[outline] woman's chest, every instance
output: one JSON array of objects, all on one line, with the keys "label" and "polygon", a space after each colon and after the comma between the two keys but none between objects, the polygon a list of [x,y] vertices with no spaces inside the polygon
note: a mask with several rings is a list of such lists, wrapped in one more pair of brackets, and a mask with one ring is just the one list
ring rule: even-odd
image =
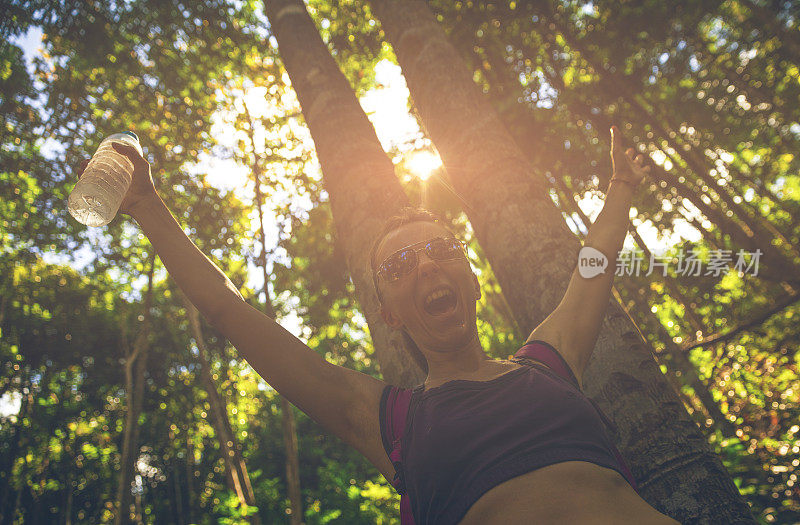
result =
[{"label": "woman's chest", "polygon": [[410,470],[434,480],[445,472],[455,476],[462,469],[474,468],[474,462],[499,461],[510,456],[531,453],[555,444],[585,438],[590,435],[601,435],[604,431],[602,421],[588,399],[566,382],[534,369],[517,374],[506,381],[491,385],[469,384],[423,394],[411,414],[411,424],[408,430],[405,463]]}]

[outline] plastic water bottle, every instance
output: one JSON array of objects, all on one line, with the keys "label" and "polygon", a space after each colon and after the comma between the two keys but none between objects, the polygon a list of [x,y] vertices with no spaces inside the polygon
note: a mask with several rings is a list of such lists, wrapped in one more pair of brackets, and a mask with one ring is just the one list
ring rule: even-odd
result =
[{"label": "plastic water bottle", "polygon": [[105,226],[114,218],[132,181],[133,163],[125,156],[112,149],[112,142],[122,143],[133,146],[141,155],[142,151],[138,138],[133,132],[126,132],[114,134],[104,139],[88,164],[84,172],[68,197],[68,210],[73,217],[83,224],[94,227]]}]

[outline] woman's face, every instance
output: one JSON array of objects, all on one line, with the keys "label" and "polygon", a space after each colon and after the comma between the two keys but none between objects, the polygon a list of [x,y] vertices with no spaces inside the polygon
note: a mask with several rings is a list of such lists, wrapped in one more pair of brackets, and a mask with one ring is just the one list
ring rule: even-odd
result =
[{"label": "woman's face", "polygon": [[402,226],[388,233],[381,242],[376,252],[375,263],[378,267],[387,257],[404,248],[416,244],[418,264],[414,270],[391,283],[378,277],[378,284],[382,297],[382,316],[390,327],[397,329],[404,327],[422,351],[447,352],[461,348],[477,335],[476,320],[476,302],[480,297],[480,286],[465,256],[450,260],[435,260],[430,258],[423,248],[426,241],[438,237],[453,238],[452,234],[440,224],[424,221],[417,221]]}]

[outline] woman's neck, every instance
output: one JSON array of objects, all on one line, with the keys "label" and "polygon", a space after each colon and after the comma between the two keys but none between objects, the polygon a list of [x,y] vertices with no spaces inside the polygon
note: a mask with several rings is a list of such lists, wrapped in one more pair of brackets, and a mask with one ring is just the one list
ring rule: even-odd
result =
[{"label": "woman's neck", "polygon": [[428,365],[428,374],[424,387],[429,388],[454,379],[474,377],[478,375],[487,368],[487,363],[494,362],[484,351],[481,345],[476,331],[466,345],[456,350],[445,352],[425,352]]}]

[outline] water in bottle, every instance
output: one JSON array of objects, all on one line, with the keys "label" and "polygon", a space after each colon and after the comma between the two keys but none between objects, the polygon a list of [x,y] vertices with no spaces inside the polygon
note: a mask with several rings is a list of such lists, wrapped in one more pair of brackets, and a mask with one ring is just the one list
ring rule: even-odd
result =
[{"label": "water in bottle", "polygon": [[68,197],[68,210],[74,218],[83,224],[94,227],[107,225],[114,218],[131,183],[133,171],[133,164],[127,157],[115,151],[111,146],[112,142],[122,143],[132,146],[141,154],[142,150],[137,136],[131,131],[114,134],[104,139],[88,164],[84,172]]}]

